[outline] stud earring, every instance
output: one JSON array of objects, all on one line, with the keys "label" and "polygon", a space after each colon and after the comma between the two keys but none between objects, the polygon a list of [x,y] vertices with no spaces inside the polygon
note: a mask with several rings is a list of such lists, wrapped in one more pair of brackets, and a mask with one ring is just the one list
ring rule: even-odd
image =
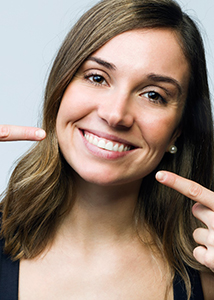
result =
[{"label": "stud earring", "polygon": [[178,150],[176,146],[175,145],[171,145],[169,148],[169,152],[172,154],[173,154],[177,153],[177,149]]}]

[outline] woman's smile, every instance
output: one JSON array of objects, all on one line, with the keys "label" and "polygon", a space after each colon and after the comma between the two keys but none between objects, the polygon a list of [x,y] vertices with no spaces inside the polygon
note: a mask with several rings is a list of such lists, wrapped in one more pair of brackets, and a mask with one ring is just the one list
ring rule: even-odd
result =
[{"label": "woman's smile", "polygon": [[122,157],[139,147],[133,145],[130,143],[114,136],[109,135],[105,133],[96,131],[80,130],[80,133],[83,139],[83,142],[88,151],[93,155],[100,157],[104,159],[109,159],[111,160],[118,159]]},{"label": "woman's smile", "polygon": [[137,30],[126,32],[115,37],[94,53],[83,63],[63,95],[57,118],[56,128],[60,148],[68,164],[85,180],[103,184],[111,184],[132,182],[141,179],[154,169],[179,135],[179,125],[186,97],[189,78],[189,66],[180,46],[172,30],[158,29],[150,30]]},{"label": "woman's smile", "polygon": [[115,143],[109,140],[106,140],[102,138],[100,138],[89,133],[85,133],[84,136],[85,138],[89,143],[90,144],[94,145],[99,148],[110,151],[117,152],[125,152],[129,151],[131,147],[123,144]]},{"label": "woman's smile", "polygon": [[102,138],[89,132],[85,131],[84,132],[84,136],[87,141],[91,144],[96,146],[96,147],[110,151],[117,152],[126,152],[130,150],[131,148],[132,147],[123,143],[116,142],[108,139]]}]

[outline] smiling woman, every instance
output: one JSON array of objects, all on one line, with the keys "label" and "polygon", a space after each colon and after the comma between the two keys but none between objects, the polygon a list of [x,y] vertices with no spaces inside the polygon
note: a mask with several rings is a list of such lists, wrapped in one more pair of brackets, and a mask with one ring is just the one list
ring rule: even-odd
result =
[{"label": "smiling woman", "polygon": [[[165,153],[176,140],[180,133],[179,127],[188,89],[189,77],[189,65],[173,31],[168,29],[139,29],[125,32],[113,38],[91,56],[84,62],[67,88],[61,102],[56,121],[56,129],[60,148],[64,157],[69,164],[81,177],[88,181],[99,182],[99,184],[131,183],[130,190],[135,180],[139,181],[156,168]],[[154,46],[154,41],[159,39],[166,42]],[[112,151],[109,147],[113,148],[113,141],[118,151]],[[122,46],[124,52],[118,56],[119,51]]]},{"label": "smiling woman", "polygon": [[[213,298],[214,260],[212,223],[214,218],[213,193],[209,190],[213,185],[213,127],[203,45],[200,34],[196,26],[173,0],[103,0],[86,13],[68,34],[54,62],[47,85],[44,104],[43,127],[46,133],[34,128],[27,128],[25,137],[40,141],[20,160],[13,173],[1,203],[1,225],[2,263],[0,269],[0,298],[13,300],[56,299],[122,299],[171,300],[176,299],[207,300]],[[13,140],[23,138],[22,127],[2,127],[2,140]],[[13,294],[5,288],[13,284]],[[171,173],[157,170],[168,170],[176,174]]]}]

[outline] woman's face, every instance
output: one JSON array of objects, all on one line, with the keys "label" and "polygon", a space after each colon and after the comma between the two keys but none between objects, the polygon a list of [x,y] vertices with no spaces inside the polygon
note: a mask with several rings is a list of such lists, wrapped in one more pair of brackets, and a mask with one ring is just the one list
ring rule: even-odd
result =
[{"label": "woman's face", "polygon": [[134,181],[139,182],[157,166],[170,145],[174,144],[179,134],[178,128],[187,94],[189,79],[189,68],[188,63],[182,51],[175,33],[168,29],[141,29],[123,33],[115,37],[94,53],[85,61],[64,93],[57,117],[56,128],[60,148],[68,164],[86,181],[102,185],[110,185],[123,184]]}]

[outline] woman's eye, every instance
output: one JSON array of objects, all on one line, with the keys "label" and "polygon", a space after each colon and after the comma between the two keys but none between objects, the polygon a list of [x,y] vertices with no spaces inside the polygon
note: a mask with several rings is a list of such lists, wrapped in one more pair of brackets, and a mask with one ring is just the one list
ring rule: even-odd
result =
[{"label": "woman's eye", "polygon": [[154,91],[152,91],[142,94],[152,102],[157,103],[164,103],[166,104],[167,102],[160,94]]},{"label": "woman's eye", "polygon": [[99,85],[107,85],[105,78],[103,76],[96,74],[95,75],[91,75],[85,76],[85,78],[94,84]]}]

